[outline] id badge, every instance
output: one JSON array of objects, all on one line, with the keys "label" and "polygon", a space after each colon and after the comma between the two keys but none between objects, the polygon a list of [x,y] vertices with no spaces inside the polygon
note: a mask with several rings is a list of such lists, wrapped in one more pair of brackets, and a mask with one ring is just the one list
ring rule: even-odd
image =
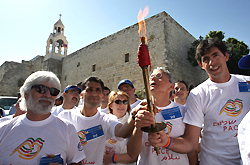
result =
[{"label": "id badge", "polygon": [[183,117],[182,116],[181,112],[178,105],[177,107],[175,107],[167,109],[163,109],[161,112],[162,115],[165,120],[171,120],[179,118]]},{"label": "id badge", "polygon": [[246,82],[239,82],[238,86],[239,84],[239,91],[242,92],[250,92],[250,85]]},{"label": "id badge", "polygon": [[51,163],[55,163],[64,164],[64,162],[62,158],[61,159],[61,154],[57,154],[59,155],[49,155],[41,157],[39,165],[49,165]]},{"label": "id badge", "polygon": [[103,129],[101,125],[97,125],[99,126],[92,127],[88,129],[84,130],[85,136],[86,136],[86,140],[89,141],[102,136],[104,135]]}]

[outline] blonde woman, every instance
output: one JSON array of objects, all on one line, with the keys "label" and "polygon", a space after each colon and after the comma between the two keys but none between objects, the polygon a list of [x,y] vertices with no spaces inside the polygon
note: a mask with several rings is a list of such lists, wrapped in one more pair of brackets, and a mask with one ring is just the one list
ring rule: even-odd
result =
[{"label": "blonde woman", "polygon": [[[137,159],[132,159],[127,153],[127,139],[119,138],[109,138],[105,143],[105,153],[103,161],[104,164],[116,164],[120,165],[125,164],[135,165],[137,163],[135,163]],[[109,114],[114,114],[123,125],[128,119],[130,114],[131,107],[129,101],[129,97],[126,93],[122,91],[116,92],[117,91],[112,91],[109,96],[109,101],[108,106]]]}]

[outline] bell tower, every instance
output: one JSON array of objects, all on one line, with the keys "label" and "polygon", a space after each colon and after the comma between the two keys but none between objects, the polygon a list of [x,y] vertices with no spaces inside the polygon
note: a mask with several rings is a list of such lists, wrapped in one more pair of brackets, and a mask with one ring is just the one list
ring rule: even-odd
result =
[{"label": "bell tower", "polygon": [[67,56],[68,42],[66,39],[66,37],[64,35],[64,29],[65,29],[63,24],[61,20],[61,16],[62,16],[60,13],[59,17],[60,15],[59,19],[54,25],[53,33],[50,34],[48,40],[47,39],[46,54],[44,60],[45,61],[51,58],[59,60],[63,59],[62,58]]}]

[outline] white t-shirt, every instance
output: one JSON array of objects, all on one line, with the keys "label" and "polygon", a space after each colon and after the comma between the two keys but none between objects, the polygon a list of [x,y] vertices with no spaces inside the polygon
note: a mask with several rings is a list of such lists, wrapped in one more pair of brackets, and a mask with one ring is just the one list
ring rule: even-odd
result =
[{"label": "white t-shirt", "polygon": [[2,117],[5,117],[6,115],[4,109],[0,109],[1,110],[3,114]]},{"label": "white t-shirt", "polygon": [[[110,153],[117,154],[122,154],[127,153],[127,138],[109,138],[105,143],[105,151]],[[123,125],[128,119],[130,117],[128,111],[125,116],[121,118],[118,119]],[[126,165],[136,165],[136,162],[132,163]],[[120,163],[116,163],[116,165],[124,165],[126,164]],[[111,164],[113,165],[113,163]]]},{"label": "white t-shirt", "polygon": [[238,140],[241,157],[241,159],[243,163],[243,165],[249,165],[250,163],[250,112],[248,112],[239,125],[238,130]]},{"label": "white t-shirt", "polygon": [[[180,154],[164,148],[162,148],[161,147],[159,157],[154,150],[154,147],[153,147],[149,144],[148,137],[148,133],[143,132],[142,143],[142,149],[138,159],[138,164],[141,165],[169,165],[187,165],[190,163],[186,154]],[[185,129],[185,125],[182,120],[183,120],[184,110],[184,106],[177,103],[171,101],[171,102],[168,106],[164,107],[156,107],[162,109],[162,111],[161,112],[156,114],[155,117],[156,122],[164,122],[167,126],[164,131],[170,136],[173,137],[178,137],[184,134]]]},{"label": "white t-shirt", "polygon": [[107,107],[103,109],[100,107],[96,108],[98,109],[98,111],[108,114],[109,112],[108,107]]},{"label": "white t-shirt", "polygon": [[27,118],[25,113],[13,119],[9,122],[5,122],[2,124],[0,124],[0,156],[1,164],[11,164],[15,165],[19,164],[32,165],[38,165],[42,157],[49,155],[54,155],[62,161],[63,159],[63,164],[75,163],[79,162],[85,158],[84,150],[83,152],[78,149],[79,139],[77,133],[73,125],[68,122],[51,115],[47,119],[40,121],[31,121]]},{"label": "white t-shirt", "polygon": [[91,117],[87,117],[81,114],[80,109],[75,110],[77,111],[64,111],[59,114],[59,117],[62,118],[66,119],[73,123],[74,127],[75,126],[78,133],[78,137],[79,137],[81,142],[78,146],[82,149],[83,149],[87,157],[83,160],[83,164],[92,164],[101,165],[103,161],[103,157],[105,149],[105,142],[107,139],[115,137],[115,129],[116,125],[120,123],[117,119],[117,117],[113,115],[109,114],[106,114],[98,111],[95,115]]},{"label": "white t-shirt", "polygon": [[231,165],[240,164],[240,155],[237,138],[237,134],[238,126],[242,119],[245,115],[250,109],[250,92],[239,92],[239,82],[245,82],[250,79],[250,77],[246,76],[236,75],[232,75],[229,81],[225,83],[214,83],[209,79],[204,82],[197,87],[193,89],[188,98],[186,105],[187,111],[184,118],[184,122],[188,124],[200,127],[204,124],[203,131],[203,136],[201,142],[200,164],[203,165],[220,164],[224,164]]},{"label": "white t-shirt", "polygon": [[84,101],[81,97],[78,104],[78,107],[82,107],[84,102]]},{"label": "white t-shirt", "polygon": [[133,109],[134,108],[142,101],[140,99],[136,98],[136,102],[132,104],[130,104],[131,109],[131,113]]},{"label": "white t-shirt", "polygon": [[13,119],[13,115],[10,115],[0,118],[0,123],[5,121]]},{"label": "white t-shirt", "polygon": [[[58,105],[60,106],[53,107],[51,111],[51,112],[53,115],[58,116],[58,114],[65,110],[62,106],[63,105]],[[75,106],[71,109],[66,109],[69,110],[74,110],[78,108]]]}]

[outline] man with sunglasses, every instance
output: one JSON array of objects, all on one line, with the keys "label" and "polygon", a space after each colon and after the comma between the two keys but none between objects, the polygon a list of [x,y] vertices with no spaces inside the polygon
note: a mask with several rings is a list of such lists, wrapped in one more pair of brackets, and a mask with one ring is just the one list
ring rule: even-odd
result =
[{"label": "man with sunglasses", "polygon": [[141,101],[141,100],[136,97],[135,92],[135,88],[133,84],[130,80],[126,79],[124,79],[120,81],[118,85],[118,89],[128,94],[129,96],[129,100],[131,109],[132,109],[138,105]]},{"label": "man with sunglasses", "polygon": [[70,85],[66,87],[63,93],[64,101],[63,99],[63,104],[59,106],[54,107],[53,106],[52,111],[51,113],[56,116],[58,116],[58,114],[64,110],[74,110],[78,107],[74,106],[78,103],[81,91],[81,89],[74,85]]},{"label": "man with sunglasses", "polygon": [[1,164],[42,164],[57,163],[65,165],[66,164],[81,164],[81,160],[85,158],[84,152],[79,150],[77,146],[79,142],[79,138],[77,137],[77,133],[73,125],[54,116],[50,112],[56,98],[60,91],[61,86],[59,80],[54,73],[46,71],[39,71],[30,75],[25,81],[23,85],[20,89],[21,97],[22,99],[20,103],[21,109],[26,109],[27,113],[14,118],[0,124],[0,158]]},{"label": "man with sunglasses", "polygon": [[[86,159],[83,160],[83,164],[102,164],[103,160],[103,156],[105,149],[105,141],[110,138],[119,137],[127,138],[131,135],[134,127],[134,121],[130,115],[128,121],[122,124],[118,121],[117,117],[111,114],[106,114],[97,110],[98,107],[102,101],[104,85],[101,79],[94,77],[90,77],[85,80],[82,86],[83,91],[82,92],[83,100],[84,98],[83,106],[81,109],[74,111],[64,111],[59,114],[59,117],[63,118],[72,122],[76,128],[78,132],[78,136],[81,141],[78,146],[84,151],[86,155]],[[116,162],[116,157],[113,157],[113,162]]]},{"label": "man with sunglasses", "polygon": [[[150,77],[150,88],[152,95],[152,100],[154,104],[159,109],[161,109],[161,112],[155,115],[155,121],[158,122],[165,123],[167,127],[164,129],[164,133],[169,136],[177,137],[183,135],[185,130],[185,125],[182,120],[183,120],[184,110],[184,106],[169,100],[170,93],[174,88],[174,79],[168,70],[162,67],[158,67],[158,68],[154,70]],[[180,154],[163,148],[158,152],[161,153],[157,156],[156,152],[153,147],[149,144],[148,137],[148,133],[142,131],[140,125],[136,125],[136,127],[132,137],[129,139],[128,146],[128,154],[134,158],[140,155],[138,161],[140,165],[150,165],[154,164],[161,165],[169,164],[178,165],[176,164],[183,165],[188,165],[189,161],[186,154]],[[135,108],[141,108],[145,107],[146,101],[143,101],[141,105],[140,105]],[[136,115],[143,115],[143,111],[139,111]]]},{"label": "man with sunglasses", "polygon": [[[248,89],[246,85],[250,78],[249,76],[238,75],[230,74],[226,63],[229,59],[229,55],[226,44],[218,38],[209,38],[202,41],[198,46],[196,52],[196,59],[200,67],[206,71],[209,77],[210,78],[198,86],[191,91],[188,97],[186,105],[187,110],[183,120],[186,124],[186,130],[183,136],[178,138],[166,136],[164,132],[149,134],[149,140],[152,145],[156,147],[166,147],[170,150],[181,153],[187,153],[196,150],[198,147],[199,138],[202,126],[203,128],[203,134],[201,142],[200,163],[202,165],[220,164],[233,165],[241,164],[240,160],[241,160],[237,138],[238,134],[238,125],[246,114],[250,109],[250,97]],[[142,116],[138,116],[142,121],[150,123],[153,117],[150,114]]]}]

